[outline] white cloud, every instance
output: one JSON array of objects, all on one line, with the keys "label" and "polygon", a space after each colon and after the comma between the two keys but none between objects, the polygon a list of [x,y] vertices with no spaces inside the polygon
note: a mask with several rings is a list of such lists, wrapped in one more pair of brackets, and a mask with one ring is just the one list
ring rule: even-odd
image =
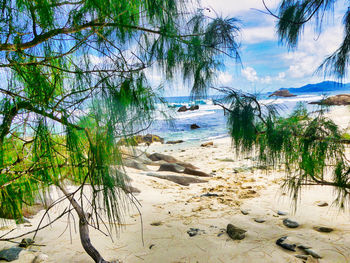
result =
[{"label": "white cloud", "polygon": [[289,68],[286,75],[290,78],[300,78],[309,77],[313,75],[319,66],[324,60],[328,56],[334,52],[339,46],[341,42],[343,35],[342,28],[333,26],[327,29],[315,40],[315,35],[311,28],[306,29],[304,34],[299,44],[297,51],[288,53],[282,54],[282,58],[285,62],[289,64]]},{"label": "white cloud", "polygon": [[244,44],[250,44],[259,43],[265,41],[277,41],[277,38],[275,33],[275,29],[273,25],[269,26],[257,27],[253,27],[243,28],[242,33],[242,39]]},{"label": "white cloud", "polygon": [[244,78],[251,82],[257,82],[265,84],[269,84],[273,82],[274,81],[280,81],[284,79],[286,75],[284,72],[280,72],[277,76],[271,77],[273,76],[269,76],[259,77],[259,76],[255,69],[251,67],[247,67],[243,69],[242,69],[241,73]]},{"label": "white cloud", "polygon": [[227,72],[220,72],[218,75],[218,82],[222,85],[226,85],[232,82],[233,78],[232,75]]},{"label": "white cloud", "polygon": [[253,82],[258,81],[259,79],[257,75],[257,73],[255,69],[251,67],[247,67],[243,69],[242,68],[241,74],[242,72],[242,76],[246,78],[248,81]]}]

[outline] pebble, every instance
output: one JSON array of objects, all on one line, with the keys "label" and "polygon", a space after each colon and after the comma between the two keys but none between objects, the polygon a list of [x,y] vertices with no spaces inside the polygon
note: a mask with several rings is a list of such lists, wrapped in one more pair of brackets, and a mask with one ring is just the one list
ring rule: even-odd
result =
[{"label": "pebble", "polygon": [[163,224],[161,221],[156,221],[158,222],[153,222],[149,225],[155,226],[159,226]]},{"label": "pebble", "polygon": [[328,227],[316,226],[315,225],[314,229],[319,232],[325,233],[329,233],[335,230],[333,229]]},{"label": "pebble", "polygon": [[283,223],[286,227],[292,228],[296,228],[299,227],[299,224],[296,222],[289,219],[285,219],[284,218]]},{"label": "pebble", "polygon": [[287,215],[287,212],[284,212],[279,210],[278,209],[277,214],[283,216]]},{"label": "pebble", "polygon": [[202,234],[203,233],[204,235],[205,231],[203,230],[201,230],[197,228],[189,228],[191,229],[187,231],[187,234],[191,237],[195,236],[199,234]]},{"label": "pebble", "polygon": [[295,255],[295,257],[303,260],[308,260],[308,256],[304,255]]},{"label": "pebble", "polygon": [[248,215],[249,213],[249,211],[241,209],[242,210],[240,210],[243,215]]},{"label": "pebble", "polygon": [[320,207],[324,207],[328,206],[328,203],[323,201],[320,201],[316,202],[316,205]]},{"label": "pebble", "polygon": [[323,258],[314,251],[308,248],[303,250],[306,252],[304,253],[308,253],[306,254],[310,255],[315,258],[318,259]]},{"label": "pebble", "polygon": [[284,242],[287,238],[287,236],[285,236],[280,238],[276,241],[276,243],[277,245],[287,250],[295,252],[296,250],[295,251],[296,246],[295,244],[291,244],[285,243]]},{"label": "pebble", "polygon": [[267,220],[256,218],[255,218],[254,221],[258,223],[263,223]]},{"label": "pebble", "polygon": [[245,234],[247,231],[243,229],[237,227],[231,224],[228,224],[226,230],[227,233],[231,239],[236,240],[241,240],[245,238]]}]

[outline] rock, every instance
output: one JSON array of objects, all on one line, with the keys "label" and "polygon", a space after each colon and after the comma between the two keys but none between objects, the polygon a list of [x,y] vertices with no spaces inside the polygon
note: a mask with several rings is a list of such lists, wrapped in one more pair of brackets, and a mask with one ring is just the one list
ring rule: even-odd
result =
[{"label": "rock", "polygon": [[146,171],[150,171],[150,169],[144,164],[132,159],[124,159],[123,161],[123,165],[127,167],[133,168],[139,170]]},{"label": "rock", "polygon": [[263,223],[267,220],[256,218],[255,218],[254,221],[258,223]]},{"label": "rock", "polygon": [[283,223],[286,227],[292,228],[296,228],[299,227],[299,224],[296,222],[289,219],[285,219],[284,218]]},{"label": "rock", "polygon": [[169,171],[177,173],[182,173],[186,170],[185,169],[184,167],[179,165],[175,163],[167,163],[165,164],[161,164],[158,171]]},{"label": "rock", "polygon": [[44,254],[40,254],[38,255],[34,258],[34,259],[32,263],[39,263],[48,261],[49,258],[48,255]]},{"label": "rock", "polygon": [[328,206],[328,203],[323,201],[318,201],[317,200],[316,205],[320,207],[324,207]]},{"label": "rock", "polygon": [[172,156],[159,153],[154,153],[146,156],[153,161],[158,161],[162,160],[167,162],[170,163],[176,163],[180,161],[173,157]]},{"label": "rock", "polygon": [[182,106],[176,111],[179,112],[186,112],[188,110],[186,106]]},{"label": "rock", "polygon": [[152,226],[159,226],[163,224],[161,221],[156,221],[149,224]]},{"label": "rock", "polygon": [[35,241],[33,239],[29,238],[24,238],[19,245],[19,247],[26,248],[31,245],[35,243]]},{"label": "rock", "polygon": [[305,248],[307,249],[304,249],[305,253],[312,256],[313,257],[317,259],[323,258],[314,251],[309,248]]},{"label": "rock", "polygon": [[287,250],[295,252],[296,244],[292,244],[284,243],[284,242],[287,238],[287,236],[285,236],[280,238],[276,241],[276,245],[277,245]]},{"label": "rock", "polygon": [[316,226],[315,225],[314,229],[319,232],[328,233],[332,232],[334,229],[328,227]]},{"label": "rock", "polygon": [[249,211],[241,209],[242,210],[240,210],[243,215],[248,215],[249,213]]},{"label": "rock", "polygon": [[152,249],[155,245],[156,244],[151,244],[149,247],[149,249]]},{"label": "rock", "polygon": [[203,197],[217,197],[220,195],[213,193],[206,193],[199,196]]},{"label": "rock", "polygon": [[177,144],[185,142],[182,140],[176,140],[174,141],[167,141],[166,144]]},{"label": "rock", "polygon": [[196,124],[191,124],[190,128],[193,129],[197,129],[201,127]]},{"label": "rock", "polygon": [[136,146],[140,144],[141,143],[145,143],[149,145],[152,143],[157,142],[164,143],[164,138],[159,137],[161,136],[150,134],[146,134],[148,135],[137,135],[127,138],[123,138],[119,140],[117,144],[120,145],[125,145]]},{"label": "rock", "polygon": [[212,142],[208,142],[201,144],[201,147],[206,147],[213,146],[213,142],[211,141]]},{"label": "rock", "polygon": [[155,177],[161,179],[168,180],[181,185],[186,186],[187,186],[193,183],[206,183],[207,181],[192,177],[188,176],[172,175],[162,175],[154,173],[148,173],[147,176],[150,176]]},{"label": "rock", "polygon": [[283,216],[287,215],[287,212],[279,211],[277,211],[277,214]]},{"label": "rock", "polygon": [[195,170],[199,169],[199,168],[189,163],[183,162],[177,162],[175,163],[186,168],[192,169]]},{"label": "rock", "polygon": [[193,175],[201,177],[212,177],[212,175],[206,173],[198,170],[193,169],[186,167],[184,168],[186,169],[182,172],[186,174]]},{"label": "rock", "polygon": [[187,109],[191,111],[198,110],[199,110],[199,105],[191,105],[189,109]]},{"label": "rock", "polygon": [[339,95],[331,96],[331,97],[318,101],[308,103],[310,104],[327,105],[329,106],[334,105],[350,105],[350,94],[340,94]]},{"label": "rock", "polygon": [[11,247],[11,248],[0,251],[0,260],[4,260],[10,262],[15,260],[19,258],[19,253],[24,249],[20,247]]},{"label": "rock", "polygon": [[245,234],[247,231],[237,227],[231,224],[228,224],[227,227],[226,231],[230,238],[234,240],[241,240],[245,238]]},{"label": "rock", "polygon": [[289,90],[285,89],[281,89],[279,90],[278,90],[274,92],[270,95],[268,96],[270,97],[274,96],[281,97],[295,97],[296,95],[290,93]]},{"label": "rock", "polygon": [[197,228],[189,228],[191,229],[187,231],[188,235],[191,237],[195,236],[199,234],[202,234],[203,233],[204,235],[205,231],[203,230],[201,230]]}]

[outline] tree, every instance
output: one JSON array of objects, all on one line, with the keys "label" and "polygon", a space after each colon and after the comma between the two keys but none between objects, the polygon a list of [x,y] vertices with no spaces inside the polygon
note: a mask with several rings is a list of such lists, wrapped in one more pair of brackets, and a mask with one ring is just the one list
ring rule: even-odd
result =
[{"label": "tree", "polygon": [[[0,63],[2,78],[0,91],[0,210],[3,216],[21,219],[23,207],[32,205],[39,198],[44,203],[46,194],[53,185],[62,191],[63,197],[53,202],[48,209],[66,198],[71,204],[61,215],[75,211],[79,218],[79,227],[82,245],[95,262],[106,262],[90,242],[88,233],[92,218],[95,223],[94,227],[99,228],[101,204],[110,222],[118,222],[122,219],[124,205],[132,199],[128,192],[128,182],[122,172],[112,166],[121,164],[121,155],[115,140],[136,133],[148,127],[152,119],[156,104],[161,98],[148,82],[146,69],[154,67],[163,73],[165,81],[171,81],[175,74],[182,73],[184,81],[191,83],[193,95],[203,94],[211,84],[217,69],[223,66],[223,55],[239,60],[237,36],[239,32],[239,22],[233,18],[210,18],[205,16],[202,9],[196,7],[196,2],[177,0],[68,0],[1,0],[0,5]],[[93,196],[89,207],[83,207],[84,191],[88,183]],[[67,182],[78,185],[78,189],[72,193],[67,190]]]},{"label": "tree", "polygon": [[[322,185],[335,187],[338,193],[336,200],[341,208],[350,201],[350,163],[345,154],[345,145],[350,143],[348,135],[341,131],[337,125],[325,115],[326,109],[322,107],[316,112],[308,113],[304,105],[299,104],[292,114],[286,117],[281,116],[279,110],[271,105],[265,105],[258,101],[257,96],[249,94],[230,88],[217,89],[227,95],[225,101],[229,106],[222,105],[228,112],[228,124],[236,152],[241,154],[254,152],[258,155],[260,162],[275,167],[280,164],[284,164],[286,169],[286,176],[284,186],[290,190],[292,196],[297,200],[302,186],[309,185]],[[265,7],[269,14],[277,18],[277,31],[280,42],[292,48],[296,48],[300,37],[306,24],[314,20],[317,29],[321,34],[323,18],[331,11],[337,1],[319,0],[305,0],[281,1],[278,10],[278,14],[274,14],[262,0]],[[350,14],[349,9],[344,16],[344,38],[341,46],[320,65],[319,70],[324,71],[325,75],[332,74],[340,78],[345,77],[348,69],[350,37]]]}]

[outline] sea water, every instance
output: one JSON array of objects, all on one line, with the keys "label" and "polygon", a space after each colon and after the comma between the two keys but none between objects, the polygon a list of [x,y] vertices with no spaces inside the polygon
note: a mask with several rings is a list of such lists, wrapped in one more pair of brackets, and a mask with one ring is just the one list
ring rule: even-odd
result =
[{"label": "sea water", "polygon": [[[187,143],[192,143],[211,140],[219,138],[228,137],[227,116],[224,115],[224,110],[219,106],[215,104],[215,100],[219,100],[223,97],[217,95],[195,100],[189,96],[177,97],[166,97],[167,106],[159,105],[159,110],[165,112],[167,117],[161,114],[157,116],[155,121],[148,131],[150,133],[156,134],[162,137],[167,141],[183,140]],[[280,115],[285,116],[289,115],[299,102],[303,102],[309,111],[315,111],[319,109],[319,106],[309,104],[309,102],[318,101],[322,99],[326,96],[334,95],[345,92],[336,91],[336,92],[326,94],[322,93],[311,93],[307,94],[303,93],[297,94],[296,92],[297,97],[282,97],[276,98],[268,97],[269,94],[261,94],[256,97],[262,105],[274,105]],[[192,105],[199,105],[199,110],[180,112],[176,111],[182,106],[190,107]],[[191,129],[192,123],[197,125],[201,128],[195,129]]]}]

